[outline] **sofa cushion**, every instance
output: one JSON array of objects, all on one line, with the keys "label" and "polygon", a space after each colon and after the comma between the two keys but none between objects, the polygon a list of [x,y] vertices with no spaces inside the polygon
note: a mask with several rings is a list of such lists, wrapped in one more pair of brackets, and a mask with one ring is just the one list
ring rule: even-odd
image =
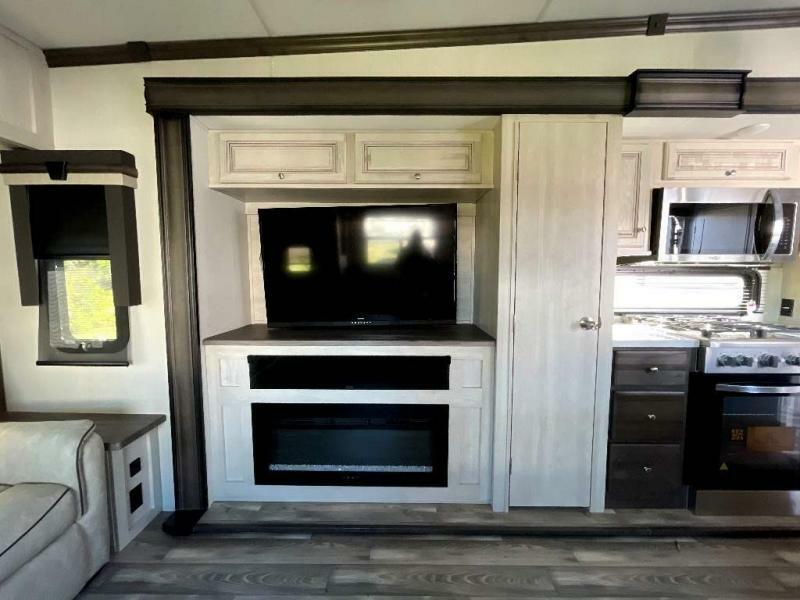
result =
[{"label": "sofa cushion", "polygon": [[75,493],[69,488],[60,484],[44,483],[20,483],[0,491],[0,583],[53,542],[73,524],[79,517]]}]

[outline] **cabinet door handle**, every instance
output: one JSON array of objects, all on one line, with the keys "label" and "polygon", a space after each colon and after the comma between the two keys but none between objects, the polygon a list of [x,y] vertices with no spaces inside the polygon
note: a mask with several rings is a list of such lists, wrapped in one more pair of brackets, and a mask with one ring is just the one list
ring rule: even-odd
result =
[{"label": "cabinet door handle", "polygon": [[646,473],[650,473],[653,471],[653,467],[649,466],[645,466],[644,465],[643,470]]},{"label": "cabinet door handle", "polygon": [[729,176],[734,176],[737,174],[737,170],[735,169],[730,169],[725,171],[725,175],[731,177]]},{"label": "cabinet door handle", "polygon": [[646,369],[647,372],[653,374],[659,372],[659,367],[655,366],[651,366]]},{"label": "cabinet door handle", "polygon": [[655,421],[657,418],[656,414],[652,414],[652,413],[647,415],[648,420],[653,421]]},{"label": "cabinet door handle", "polygon": [[635,230],[636,233],[643,233],[647,231],[647,227],[643,226],[639,227],[638,226]]},{"label": "cabinet door handle", "polygon": [[281,172],[279,173],[278,174],[278,178],[282,180],[285,179],[285,173]]},{"label": "cabinet door handle", "polygon": [[414,173],[413,177],[414,177],[415,180],[420,180],[422,177],[421,173]]}]

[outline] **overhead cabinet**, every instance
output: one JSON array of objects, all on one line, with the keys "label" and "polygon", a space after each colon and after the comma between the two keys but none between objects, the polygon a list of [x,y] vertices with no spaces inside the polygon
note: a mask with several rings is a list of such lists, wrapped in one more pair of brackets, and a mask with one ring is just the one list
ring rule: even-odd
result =
[{"label": "overhead cabinet", "polygon": [[649,225],[651,212],[652,182],[651,171],[652,156],[651,145],[647,143],[624,143],[621,168],[620,194],[618,220],[618,256],[650,255]]},{"label": "overhead cabinet", "polygon": [[211,131],[210,136],[210,188],[339,187],[348,188],[415,187],[492,188],[492,133],[487,131],[335,132]]},{"label": "overhead cabinet", "polygon": [[789,141],[746,141],[724,140],[699,140],[666,142],[664,148],[663,179],[668,182],[673,181],[744,181],[749,182],[796,179],[800,174],[800,147],[797,143]]},{"label": "overhead cabinet", "polygon": [[491,163],[484,165],[481,133],[375,133],[355,135],[356,159],[356,183],[389,183],[393,184],[438,183],[481,184],[485,174],[490,176]]},{"label": "overhead cabinet", "polygon": [[343,183],[347,181],[346,162],[346,135],[341,133],[281,133],[259,132],[222,132],[217,134],[216,144],[212,144],[218,154],[216,179],[212,166],[211,184],[270,184],[315,183]]}]

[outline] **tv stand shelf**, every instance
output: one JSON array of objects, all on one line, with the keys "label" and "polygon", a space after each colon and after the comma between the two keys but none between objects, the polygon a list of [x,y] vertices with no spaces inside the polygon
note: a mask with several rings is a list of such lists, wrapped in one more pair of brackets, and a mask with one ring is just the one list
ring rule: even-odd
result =
[{"label": "tv stand shelf", "polygon": [[350,343],[356,345],[407,345],[411,344],[434,345],[470,345],[493,346],[495,339],[473,324],[389,327],[369,327],[291,328],[270,328],[262,324],[252,324],[207,338],[204,343],[208,345],[309,345],[341,345]]}]

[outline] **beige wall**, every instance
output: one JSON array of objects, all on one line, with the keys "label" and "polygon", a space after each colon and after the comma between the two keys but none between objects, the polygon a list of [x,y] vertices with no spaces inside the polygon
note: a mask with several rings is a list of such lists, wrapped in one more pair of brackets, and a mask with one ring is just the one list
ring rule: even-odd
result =
[{"label": "beige wall", "polygon": [[[143,76],[255,76],[430,75],[474,76],[509,75],[626,75],[636,68],[751,68],[754,76],[800,76],[800,29],[571,41],[513,45],[269,58],[191,61],[61,69],[51,70],[55,147],[66,149],[121,149],[134,153],[140,174],[136,196],[143,297],[142,305],[131,309],[131,367],[125,368],[36,367],[36,308],[22,308],[19,303],[6,187],[0,187],[0,335],[9,408],[104,410],[169,413],[165,347],[154,145],[152,119],[144,112]],[[172,501],[171,448],[166,427],[162,432],[162,452],[165,498],[168,508]]]}]

